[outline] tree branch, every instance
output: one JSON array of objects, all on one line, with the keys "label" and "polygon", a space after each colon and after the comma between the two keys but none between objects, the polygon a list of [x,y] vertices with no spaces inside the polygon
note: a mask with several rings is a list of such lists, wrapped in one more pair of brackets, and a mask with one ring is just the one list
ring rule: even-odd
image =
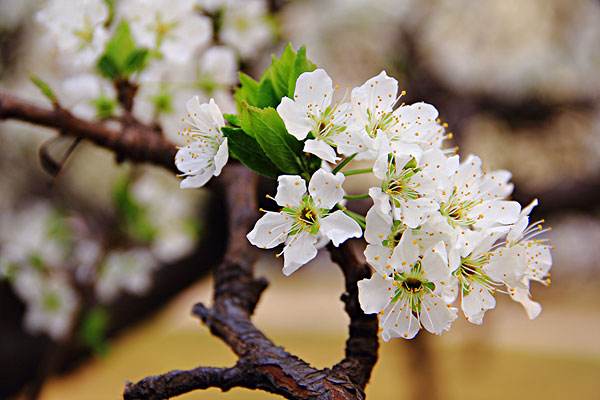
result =
[{"label": "tree branch", "polygon": [[148,377],[134,385],[130,383],[126,383],[126,394],[125,398],[138,399],[144,399],[148,400],[169,398],[175,396],[191,391],[213,387],[226,391],[235,386],[239,386],[241,380],[243,376],[241,370],[235,367],[229,368],[220,368],[201,367],[191,370],[183,371],[177,370],[161,375]]},{"label": "tree branch", "polygon": [[[359,306],[356,285],[357,280],[371,275],[365,263],[360,263],[348,245],[332,250],[335,260],[343,264],[342,269],[346,278],[347,292],[344,296],[347,311],[351,318],[350,330],[351,336],[347,343],[346,358],[332,368],[317,369],[273,343],[251,322],[251,316],[263,290],[268,286],[266,280],[254,278],[253,267],[257,254],[245,237],[257,217],[257,177],[241,165],[234,165],[224,171],[218,182],[228,210],[229,238],[224,261],[215,271],[214,305],[210,308],[198,303],[193,308],[193,314],[200,317],[214,335],[222,339],[240,359],[234,368],[219,371],[235,371],[234,379],[228,379],[222,386],[212,385],[226,390],[234,386],[262,390],[292,399],[365,399],[364,390],[377,356],[377,321],[375,316],[365,316]],[[195,376],[191,371],[185,372],[179,371],[144,379],[125,388],[124,398],[128,400],[145,398],[160,399],[168,398],[172,393],[180,394],[195,389]],[[174,373],[178,375],[177,387],[169,387],[169,392],[152,391],[164,382],[174,382],[170,378]],[[154,396],[146,397],[149,392]]]},{"label": "tree branch", "polygon": [[378,323],[376,314],[366,314],[362,311],[358,298],[358,289],[357,282],[363,279],[370,278],[372,273],[370,268],[365,262],[358,259],[350,243],[346,242],[336,248],[332,244],[328,245],[332,260],[340,266],[345,278],[345,293],[342,294],[341,299],[345,304],[345,310],[350,318],[349,337],[346,342],[345,358],[332,368],[348,375],[352,380],[364,388],[368,382],[373,368],[377,360],[377,354],[379,345],[378,338]]},{"label": "tree branch", "polygon": [[12,119],[27,122],[44,127],[56,129],[63,135],[85,139],[115,152],[119,160],[127,159],[136,162],[146,162],[162,166],[172,171],[177,172],[174,162],[175,155],[177,150],[174,144],[157,134],[154,128],[142,124],[122,125],[115,121],[111,121],[112,125],[106,122],[90,122],[77,117],[68,111],[61,108],[47,109],[33,104],[6,93],[0,92],[0,120]]}]

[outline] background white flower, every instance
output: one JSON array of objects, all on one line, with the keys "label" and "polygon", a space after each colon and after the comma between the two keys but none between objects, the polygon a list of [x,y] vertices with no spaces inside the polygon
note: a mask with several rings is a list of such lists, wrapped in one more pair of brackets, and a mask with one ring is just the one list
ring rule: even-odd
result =
[{"label": "background white flower", "polygon": [[224,118],[217,104],[211,99],[209,103],[201,104],[198,97],[194,97],[187,102],[187,116],[184,120],[188,126],[180,133],[188,139],[188,144],[180,149],[177,153],[175,162],[177,167],[186,178],[181,183],[181,188],[197,188],[205,185],[212,176],[218,176],[228,159],[228,147],[227,140],[220,130],[225,124]]},{"label": "background white flower", "polygon": [[129,0],[121,3],[120,12],[130,23],[135,38],[139,45],[159,51],[168,61],[181,64],[190,61],[200,48],[209,43],[212,37],[212,27],[210,19],[195,12],[195,0]]},{"label": "background white flower", "polygon": [[104,25],[109,15],[106,2],[102,0],[84,0],[78,1],[76,7],[71,0],[50,0],[44,8],[37,13],[37,19],[49,32],[52,36],[54,43],[65,58],[76,65],[84,67],[91,67],[104,49],[104,45],[108,39],[108,32]]}]

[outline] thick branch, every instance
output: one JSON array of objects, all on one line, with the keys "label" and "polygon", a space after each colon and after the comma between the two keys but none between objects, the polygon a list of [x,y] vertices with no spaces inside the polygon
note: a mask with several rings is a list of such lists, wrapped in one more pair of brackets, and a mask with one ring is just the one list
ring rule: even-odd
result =
[{"label": "thick branch", "polygon": [[177,370],[161,375],[148,377],[135,384],[127,383],[125,391],[125,399],[143,399],[148,400],[168,398],[199,389],[206,389],[212,387],[219,388],[226,391],[235,386],[239,386],[243,377],[241,370],[235,367],[229,368],[220,368],[201,367],[191,370],[183,371]]},{"label": "thick branch", "polygon": [[57,129],[61,134],[85,139],[115,152],[119,159],[126,159],[137,162],[147,162],[162,166],[170,170],[175,171],[174,159],[177,149],[171,142],[158,135],[152,127],[137,124],[114,127],[106,122],[90,122],[77,117],[66,110],[61,108],[50,109],[37,106],[9,94],[0,92],[0,120],[11,119],[27,122],[49,128]]},{"label": "thick branch", "polygon": [[[209,308],[200,303],[193,307],[193,314],[200,317],[214,335],[222,339],[238,355],[239,360],[235,367],[240,373],[239,379],[227,381],[225,390],[233,386],[258,389],[281,395],[289,399],[364,399],[364,388],[375,361],[377,348],[377,320],[370,316],[361,317],[355,286],[357,280],[370,275],[365,265],[357,260],[347,246],[339,249],[340,254],[337,260],[349,264],[343,267],[347,281],[346,308],[351,316],[351,338],[348,342],[347,357],[332,369],[317,369],[273,343],[253,324],[250,318],[262,292],[267,284],[265,280],[253,278],[253,269],[256,253],[249,245],[245,237],[257,217],[256,187],[258,179],[240,164],[226,169],[219,179],[228,210],[229,240],[224,262],[215,270],[215,290],[213,307]],[[155,399],[168,398],[170,393],[182,393],[194,389],[194,376],[179,372],[172,372],[165,375],[149,378],[127,386],[124,395],[126,399],[137,399],[136,393],[153,393]],[[159,382],[170,381],[171,374],[179,374],[182,380],[177,388],[169,388],[170,392],[151,392]]]},{"label": "thick branch", "polygon": [[359,260],[350,243],[346,242],[339,247],[328,246],[332,260],[340,266],[345,278],[345,291],[341,298],[345,305],[345,310],[350,318],[349,337],[346,342],[345,358],[332,368],[347,375],[363,389],[368,382],[373,368],[377,360],[377,354],[379,345],[378,338],[378,323],[376,314],[365,314],[359,305],[357,281],[371,277],[371,271],[368,265],[363,261]]}]

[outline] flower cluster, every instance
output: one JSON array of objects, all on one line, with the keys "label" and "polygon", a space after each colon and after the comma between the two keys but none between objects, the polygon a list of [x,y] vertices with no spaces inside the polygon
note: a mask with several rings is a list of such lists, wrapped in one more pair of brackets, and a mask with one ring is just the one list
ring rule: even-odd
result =
[{"label": "flower cluster", "polygon": [[[77,319],[90,310],[81,310],[81,294],[84,290],[87,297],[93,293],[99,304],[110,304],[124,293],[143,295],[151,288],[153,274],[162,262],[172,262],[190,253],[198,238],[198,227],[193,224],[196,214],[194,199],[172,189],[173,181],[169,175],[160,176],[149,171],[131,180],[116,183],[115,194],[115,220],[120,227],[114,230],[114,223],[104,232],[90,219],[74,211],[67,213],[44,201],[38,201],[19,210],[1,210],[0,215],[0,280],[9,281],[16,295],[27,305],[23,324],[30,333],[46,333],[55,340],[63,340],[71,336],[78,324]],[[118,248],[110,244],[118,241]]]},{"label": "flower cluster", "polygon": [[[100,0],[82,0],[75,8],[69,0],[49,0],[36,15],[38,23],[49,33],[46,40],[50,41],[43,49],[56,53],[59,68],[45,72],[45,77],[56,87],[62,105],[82,117],[104,119],[121,113],[116,93],[111,81],[127,78],[140,87],[133,111],[135,116],[145,122],[175,123],[170,116],[174,110],[182,106],[190,91],[217,98],[224,107],[234,109],[231,88],[236,84],[241,62],[251,59],[273,40],[275,31],[271,23],[266,0],[232,0],[214,1],[192,0],[126,0],[115,2]],[[107,63],[107,55],[111,56],[111,62]]]},{"label": "flower cluster", "polygon": [[[237,133],[247,132],[244,142],[247,146],[254,143],[248,137],[256,138],[257,152],[264,151],[264,160],[278,167],[277,211],[266,211],[247,236],[251,243],[261,248],[273,248],[283,243],[284,274],[289,275],[315,257],[318,250],[330,241],[336,246],[348,239],[364,236],[366,242],[365,257],[374,270],[373,276],[358,283],[360,303],[365,313],[379,313],[383,340],[396,337],[413,338],[422,327],[435,335],[448,330],[459,312],[453,305],[458,302],[466,318],[472,323],[481,324],[486,311],[495,307],[495,293],[504,293],[523,305],[530,318],[535,318],[542,308],[530,298],[529,286],[532,281],[547,283],[552,262],[549,245],[537,236],[544,232],[541,221],[530,223],[529,216],[537,201],[524,208],[518,202],[509,200],[513,187],[510,173],[503,170],[485,171],[478,156],[459,157],[455,149],[444,149],[444,140],[451,137],[434,106],[425,103],[399,104],[398,82],[383,72],[350,91],[350,99],[335,101],[333,81],[323,69],[308,68],[297,77],[295,86],[271,107],[255,107],[247,102],[241,104],[241,121],[227,117],[228,125],[213,101],[202,106],[194,99],[188,104],[191,144],[179,151],[176,164],[187,175],[181,187],[198,187],[220,172],[227,159],[227,144],[232,155],[265,176],[270,170],[236,147]],[[370,174],[376,183],[364,195],[346,195],[343,186],[346,175]],[[373,204],[364,217],[348,210],[343,201],[369,197]],[[300,174],[285,173],[296,167],[280,154],[285,148],[296,149]],[[355,158],[370,168],[348,170],[347,166]],[[275,60],[271,69],[279,71],[283,68]],[[272,147],[274,139],[280,139],[284,146]],[[302,165],[317,165],[313,170]]]}]

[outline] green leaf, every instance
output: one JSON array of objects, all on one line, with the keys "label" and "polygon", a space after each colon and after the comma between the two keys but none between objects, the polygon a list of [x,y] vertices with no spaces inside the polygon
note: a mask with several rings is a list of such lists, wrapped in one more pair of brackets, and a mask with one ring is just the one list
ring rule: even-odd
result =
[{"label": "green leaf", "polygon": [[32,75],[31,74],[30,79],[34,85],[38,88],[43,95],[54,104],[58,104],[58,101],[56,96],[54,92],[51,87],[47,83],[37,76],[36,75]]},{"label": "green leaf", "polygon": [[278,58],[273,55],[272,58],[272,63],[267,72],[272,84],[274,92],[278,99],[280,99],[287,96],[293,98],[293,91],[290,96],[289,89],[289,82],[295,66],[296,55],[290,43],[288,44],[281,56]]},{"label": "green leaf", "polygon": [[265,154],[256,139],[248,135],[240,128],[224,127],[221,130],[228,139],[228,147],[231,155],[252,170],[264,176],[275,178],[282,172],[275,166]]},{"label": "green leaf", "polygon": [[298,78],[302,73],[307,72],[311,72],[316,69],[316,65],[307,58],[306,53],[306,48],[303,46],[298,50],[294,64],[293,68],[289,75],[288,88],[288,97],[293,98],[295,90],[296,82]]},{"label": "green leaf", "polygon": [[84,316],[79,331],[79,336],[82,343],[92,349],[96,354],[103,355],[107,353],[108,347],[106,339],[109,317],[108,313],[104,308],[97,306],[88,311]]},{"label": "green leaf", "polygon": [[317,67],[306,58],[306,51],[304,47],[300,48],[296,53],[290,43],[286,48],[280,57],[273,56],[271,65],[264,72],[260,80],[257,81],[245,74],[240,73],[240,88],[236,91],[235,96],[240,111],[244,102],[252,106],[262,108],[271,107],[276,108],[284,97],[288,97],[293,98],[296,81],[299,75],[305,72],[312,71]]},{"label": "green leaf", "polygon": [[238,116],[234,114],[229,114],[225,113],[227,114],[223,114],[225,120],[231,125],[235,127],[240,127],[240,120]]},{"label": "green leaf", "polygon": [[100,119],[105,119],[109,118],[114,115],[115,110],[117,106],[117,104],[115,100],[106,96],[102,95],[97,98],[92,100],[91,103],[94,107],[96,111],[96,117]]},{"label": "green leaf", "polygon": [[127,60],[132,52],[137,48],[128,23],[123,19],[118,25],[112,37],[106,46],[104,54],[105,55],[112,59],[117,66],[121,68],[125,66]]},{"label": "green leaf", "polygon": [[137,48],[128,23],[123,19],[118,25],[113,35],[106,45],[104,52],[100,57],[97,63],[97,68],[102,75],[110,79],[115,79],[128,76],[135,72],[139,72],[145,68],[151,56],[150,50],[143,48]]},{"label": "green leaf", "polygon": [[268,158],[282,171],[289,174],[300,174],[304,169],[302,161],[303,151],[303,144],[287,132],[284,123],[274,108],[268,107],[263,109],[243,103],[240,117],[241,127],[245,132],[254,137]]},{"label": "green leaf", "polygon": [[143,70],[146,66],[150,57],[150,53],[148,49],[142,48],[137,48],[132,51],[127,58],[123,67],[123,72],[129,74]]},{"label": "green leaf", "polygon": [[130,188],[130,180],[125,177],[116,182],[114,190],[113,197],[120,220],[121,227],[127,235],[142,243],[150,243],[156,237],[156,228],[153,224],[146,208],[144,207],[132,196]]},{"label": "green leaf", "polygon": [[289,43],[280,58],[273,57],[271,65],[268,70],[269,76],[278,99],[285,97],[293,98],[297,79],[302,73],[316,70],[316,65],[306,58],[306,47],[301,47],[296,53]]},{"label": "green leaf", "polygon": [[107,78],[112,80],[118,78],[120,74],[119,66],[115,64],[115,63],[108,55],[102,55],[98,61],[96,66],[101,75]]}]

